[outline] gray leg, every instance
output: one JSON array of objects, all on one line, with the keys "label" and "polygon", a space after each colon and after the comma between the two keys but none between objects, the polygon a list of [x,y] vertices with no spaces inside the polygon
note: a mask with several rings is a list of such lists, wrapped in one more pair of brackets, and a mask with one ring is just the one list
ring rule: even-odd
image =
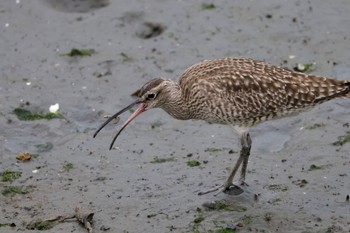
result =
[{"label": "gray leg", "polygon": [[244,157],[244,159],[242,163],[241,174],[239,182],[241,186],[245,184],[245,178],[247,169],[248,161],[250,154],[251,147],[252,143],[249,133],[245,133],[247,134],[242,135],[241,139],[242,145],[241,153]]},{"label": "gray leg", "polygon": [[224,185],[225,188],[227,189],[232,185],[233,179],[235,175],[241,164],[242,164],[242,167],[240,180],[240,184],[244,183],[246,173],[246,169],[248,164],[248,160],[250,153],[251,146],[252,142],[250,136],[248,132],[243,132],[240,137],[241,141],[241,145],[242,147],[240,152],[240,156],[232,170],[229,176]]},{"label": "gray leg", "polygon": [[251,146],[252,142],[250,136],[248,132],[243,132],[241,135],[240,140],[241,138],[241,143],[242,149],[241,147],[240,155],[233,168],[229,176],[224,184],[220,186],[215,187],[212,189],[202,192],[198,193],[199,195],[203,195],[212,192],[229,190],[230,186],[234,185],[233,184],[232,182],[234,177],[242,163],[242,168],[241,172],[240,183],[244,183],[246,173],[246,169],[248,164],[248,160],[250,153]]}]

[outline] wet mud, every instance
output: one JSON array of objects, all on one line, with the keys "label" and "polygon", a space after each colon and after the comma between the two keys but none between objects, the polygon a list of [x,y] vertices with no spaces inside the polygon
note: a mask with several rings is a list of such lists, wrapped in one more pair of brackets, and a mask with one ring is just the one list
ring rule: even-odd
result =
[{"label": "wet mud", "polygon": [[[198,192],[223,183],[238,156],[239,139],[230,126],[214,125],[199,121],[176,121],[161,110],[150,110],[130,124],[116,142],[116,148],[110,151],[108,147],[114,135],[131,112],[123,113],[118,124],[110,124],[93,140],[93,133],[105,120],[104,116],[113,114],[134,101],[131,95],[147,81],[160,76],[176,80],[186,67],[202,60],[229,56],[255,58],[292,69],[301,64],[313,64],[311,73],[350,80],[350,31],[350,4],[346,0],[324,1],[217,1],[213,2],[193,1],[87,1],[13,0],[0,3],[0,196],[0,232],[37,232],[28,227],[34,221],[71,213],[78,207],[93,211],[93,232],[339,232],[349,232],[350,228],[350,169],[350,145],[349,141],[350,101],[343,99],[334,100],[297,116],[265,123],[251,129],[253,144],[246,181],[248,185],[240,195],[225,194],[197,196]],[[20,120],[14,112],[18,108],[45,116],[56,102],[62,117],[51,119]],[[65,221],[52,227],[40,225],[46,232],[88,232],[84,227],[75,221]],[[76,48],[75,54],[67,54]]]}]

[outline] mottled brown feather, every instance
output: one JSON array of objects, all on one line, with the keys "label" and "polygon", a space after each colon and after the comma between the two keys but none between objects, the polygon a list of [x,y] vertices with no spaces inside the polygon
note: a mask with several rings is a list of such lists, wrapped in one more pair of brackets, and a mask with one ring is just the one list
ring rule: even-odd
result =
[{"label": "mottled brown feather", "polygon": [[165,80],[160,78],[155,78],[157,79],[154,79],[150,81],[145,84],[144,84],[142,88],[136,91],[131,95],[134,96],[140,97],[143,96],[146,92],[151,90],[156,87]]},{"label": "mottled brown feather", "polygon": [[[182,92],[184,98],[192,112],[192,117],[201,119],[204,116],[211,121],[215,123],[228,123],[246,126],[252,125],[265,120],[284,116],[299,112],[315,105],[336,97],[348,97],[350,91],[349,82],[295,72],[284,68],[279,68],[262,61],[258,61],[250,59],[230,58],[219,59],[201,62],[190,67],[181,75],[179,82]],[[201,108],[196,107],[201,101],[206,103]]]}]

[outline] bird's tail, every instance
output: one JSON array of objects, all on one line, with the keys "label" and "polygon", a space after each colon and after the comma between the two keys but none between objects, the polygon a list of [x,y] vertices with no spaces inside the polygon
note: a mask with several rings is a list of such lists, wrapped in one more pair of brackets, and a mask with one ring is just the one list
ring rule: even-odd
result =
[{"label": "bird's tail", "polygon": [[350,98],[350,82],[332,79],[327,79],[323,82],[327,84],[329,88],[325,88],[320,85],[316,90],[318,91],[316,93],[318,97],[316,98],[315,102],[321,103],[335,98]]},{"label": "bird's tail", "polygon": [[350,98],[350,82],[347,82],[346,84],[348,88],[347,89],[348,93],[347,91],[347,94],[345,94],[345,98]]}]

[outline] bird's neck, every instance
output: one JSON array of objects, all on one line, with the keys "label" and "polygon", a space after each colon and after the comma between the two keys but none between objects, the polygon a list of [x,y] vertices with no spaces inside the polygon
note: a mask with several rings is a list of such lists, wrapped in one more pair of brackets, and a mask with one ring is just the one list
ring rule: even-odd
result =
[{"label": "bird's neck", "polygon": [[184,120],[190,119],[190,113],[185,101],[183,97],[181,88],[178,84],[178,83],[171,81],[170,80],[164,91],[165,99],[164,97],[164,102],[162,105],[162,109],[166,111],[168,114],[177,119]]}]

